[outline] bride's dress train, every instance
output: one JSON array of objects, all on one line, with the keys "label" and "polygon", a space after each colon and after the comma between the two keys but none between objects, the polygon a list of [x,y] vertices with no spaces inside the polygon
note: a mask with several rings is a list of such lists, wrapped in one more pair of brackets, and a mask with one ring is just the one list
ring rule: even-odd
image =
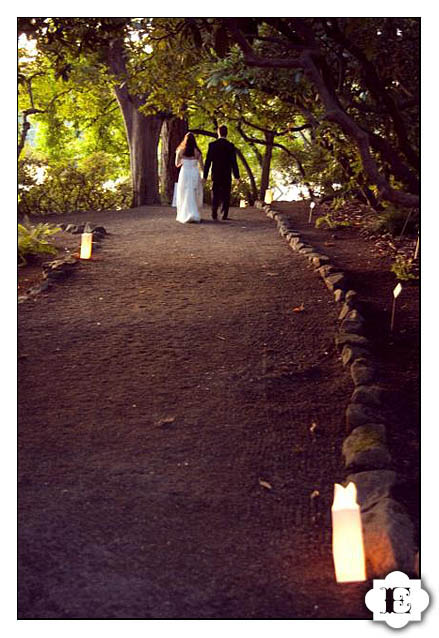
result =
[{"label": "bride's dress train", "polygon": [[200,210],[203,202],[203,187],[199,170],[199,164],[197,159],[187,158],[183,158],[178,180],[177,189],[177,213],[176,220],[181,223],[194,222],[201,222]]}]

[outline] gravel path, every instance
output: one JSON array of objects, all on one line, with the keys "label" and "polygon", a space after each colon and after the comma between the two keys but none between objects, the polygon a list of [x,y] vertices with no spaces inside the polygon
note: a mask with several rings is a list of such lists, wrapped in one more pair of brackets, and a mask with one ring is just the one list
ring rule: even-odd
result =
[{"label": "gravel path", "polygon": [[[352,385],[333,348],[338,309],[320,279],[300,256],[294,255],[261,210],[231,209],[232,222],[213,224],[205,208],[202,225],[177,225],[174,209],[145,207],[130,211],[68,216],[68,221],[86,220],[104,225],[110,234],[92,262],[82,262],[69,280],[19,306],[19,618],[191,619],[369,618],[362,599],[369,586],[335,585],[331,553],[330,507],[334,482],[344,477],[340,453],[344,433],[343,414]],[[303,303],[303,312],[293,311]]]}]

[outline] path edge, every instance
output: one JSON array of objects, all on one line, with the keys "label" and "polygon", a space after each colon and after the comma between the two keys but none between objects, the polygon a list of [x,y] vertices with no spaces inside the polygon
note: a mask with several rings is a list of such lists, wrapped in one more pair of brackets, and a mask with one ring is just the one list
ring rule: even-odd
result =
[{"label": "path edge", "polygon": [[278,231],[293,251],[301,255],[313,265],[328,289],[333,294],[334,302],[340,305],[339,326],[335,338],[335,344],[341,356],[342,365],[349,368],[354,388],[345,410],[346,432],[341,451],[344,458],[345,476],[344,485],[351,481],[356,484],[362,524],[367,575],[368,579],[383,578],[392,571],[402,571],[410,577],[419,578],[419,552],[415,546],[413,523],[405,507],[392,497],[392,488],[398,483],[398,474],[386,442],[387,421],[381,410],[383,404],[384,390],[376,383],[377,367],[373,358],[370,340],[364,336],[366,321],[359,311],[359,300],[357,292],[350,288],[346,274],[334,265],[329,257],[314,249],[293,226],[289,217],[261,201],[255,201],[255,207],[264,210],[267,216],[277,223]]}]

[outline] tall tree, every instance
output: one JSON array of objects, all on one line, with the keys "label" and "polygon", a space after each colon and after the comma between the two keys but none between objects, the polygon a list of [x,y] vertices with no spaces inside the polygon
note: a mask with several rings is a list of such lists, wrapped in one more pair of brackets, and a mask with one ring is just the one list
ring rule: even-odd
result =
[{"label": "tall tree", "polygon": [[158,166],[157,147],[164,115],[158,112],[154,114],[143,114],[142,109],[148,98],[148,91],[130,90],[129,63],[128,57],[132,50],[132,43],[130,39],[137,29],[131,18],[19,18],[19,35],[23,33],[37,41],[37,45],[51,63],[57,76],[67,80],[80,60],[89,59],[100,69],[104,80],[113,85],[116,96],[123,116],[130,157],[133,191],[132,206],[160,203],[158,180]]},{"label": "tall tree", "polygon": [[304,115],[313,126],[323,124],[339,131],[358,156],[365,188],[376,188],[381,199],[403,206],[417,206],[419,202],[419,184],[417,172],[418,126],[418,90],[419,20],[410,18],[221,18],[214,19],[186,18],[188,28],[194,33],[193,42],[202,51],[214,52],[217,60],[237,59],[236,44],[241,52],[241,68],[234,71],[237,81],[252,69],[261,71],[252,78],[260,89],[276,95]]},{"label": "tall tree", "polygon": [[133,189],[133,207],[151,204],[160,204],[160,197],[158,179],[158,166],[157,151],[160,134],[164,118],[164,114],[153,114],[145,115],[140,109],[146,102],[146,96],[134,94],[128,88],[128,74],[125,56],[124,42],[120,36],[111,40],[108,47],[108,64],[116,79],[114,89],[123,115],[130,153],[130,160]]},{"label": "tall tree", "polygon": [[[381,196],[389,201],[405,206],[417,206],[419,202],[418,182],[415,171],[417,156],[413,144],[417,145],[416,138],[409,141],[402,117],[403,110],[397,107],[397,99],[392,96],[402,92],[397,90],[402,81],[389,85],[389,79],[380,76],[377,63],[371,62],[370,58],[380,60],[395,46],[410,42],[414,56],[418,54],[418,36],[416,19],[390,25],[387,19],[347,22],[342,19],[267,18],[253,21],[250,38],[246,32],[249,20],[232,19],[222,20],[233,39],[240,47],[244,57],[244,63],[249,66],[270,69],[286,69],[303,72],[316,93],[324,110],[323,116],[326,121],[336,124],[355,144],[365,173],[372,184],[376,185]],[[362,99],[366,111],[380,117],[381,129],[369,126],[375,122],[360,117]],[[402,188],[395,188],[385,173],[384,162],[401,184]],[[380,39],[384,29],[390,29],[393,36],[390,48],[387,40]],[[411,106],[416,106],[417,94],[409,94],[412,99]],[[346,34],[349,26],[352,34],[349,40]],[[275,43],[274,47],[267,47],[268,43]],[[342,59],[346,55],[350,65]],[[335,70],[340,75],[337,83]],[[376,153],[380,157],[381,163],[376,160]],[[349,78],[348,70],[355,76]],[[354,36],[361,33],[361,39]],[[351,107],[346,103],[347,96]],[[401,64],[398,58],[400,72]]]}]

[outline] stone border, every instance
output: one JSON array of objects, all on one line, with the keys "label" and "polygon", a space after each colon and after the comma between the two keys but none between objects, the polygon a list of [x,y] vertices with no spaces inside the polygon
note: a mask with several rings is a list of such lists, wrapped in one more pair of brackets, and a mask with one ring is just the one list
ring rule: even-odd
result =
[{"label": "stone border", "polygon": [[265,210],[268,217],[276,221],[280,235],[287,241],[292,250],[302,255],[313,265],[330,292],[334,294],[334,301],[340,305],[339,328],[335,338],[336,347],[340,353],[343,366],[349,368],[354,387],[345,414],[347,435],[341,446],[346,474],[345,485],[351,480],[356,484],[362,522],[368,579],[383,578],[392,571],[401,571],[410,576],[419,576],[419,556],[414,545],[414,526],[405,508],[391,496],[398,478],[386,441],[386,420],[382,410],[386,392],[376,383],[377,368],[373,358],[371,344],[365,333],[365,320],[359,311],[357,292],[350,289],[345,274],[331,263],[329,257],[314,250],[293,227],[291,220],[284,214],[276,211],[263,202],[257,201],[254,206]]},{"label": "stone border", "polygon": [[[18,296],[18,303],[22,303],[42,292],[49,289],[53,284],[65,280],[73,272],[80,259],[71,255],[66,256],[56,259],[43,265],[43,282],[31,288],[23,295]],[[100,248],[102,239],[108,234],[106,230],[103,226],[95,226],[89,222],[85,222],[87,223],[78,225],[61,223],[57,225],[60,229],[73,234],[81,234],[84,232],[89,232],[93,234],[92,246],[94,251]]]}]

